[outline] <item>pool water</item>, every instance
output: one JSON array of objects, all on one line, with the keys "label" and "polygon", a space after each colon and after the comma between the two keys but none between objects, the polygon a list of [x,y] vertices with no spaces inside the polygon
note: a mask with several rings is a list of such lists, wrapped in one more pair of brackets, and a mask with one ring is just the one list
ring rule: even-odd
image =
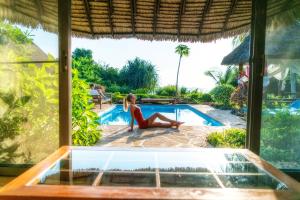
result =
[{"label": "pool water", "polygon": [[[184,122],[185,125],[194,126],[200,126],[204,125],[209,126],[223,126],[223,124],[212,118],[208,116],[196,109],[191,106],[187,105],[140,105],[143,115],[145,119],[149,117],[155,113],[158,112],[162,114],[171,119]],[[123,105],[116,105],[116,106],[104,113],[100,115],[100,123],[108,125],[129,125],[131,118],[130,113],[123,111]],[[161,121],[158,118],[157,121]],[[137,124],[136,122],[135,120],[135,124]]]}]

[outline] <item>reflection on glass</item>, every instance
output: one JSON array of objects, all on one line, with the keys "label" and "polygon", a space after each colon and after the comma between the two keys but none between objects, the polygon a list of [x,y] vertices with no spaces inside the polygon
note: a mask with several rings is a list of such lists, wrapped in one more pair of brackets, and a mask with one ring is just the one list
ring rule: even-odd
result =
[{"label": "reflection on glass", "polygon": [[240,188],[259,189],[269,189],[284,190],[288,188],[283,184],[274,179],[269,176],[265,175],[233,175],[235,176],[227,175],[218,175],[218,176],[224,185],[225,187],[232,188]]},{"label": "reflection on glass", "polygon": [[[58,54],[58,45],[57,28],[56,34],[47,32],[41,29],[30,29],[18,24],[26,23],[26,25],[35,24],[40,28],[43,27],[54,31],[57,26],[57,0],[46,1],[42,0],[40,2],[42,6],[51,5],[51,11],[45,9],[42,13],[32,1],[2,1],[0,7],[0,89],[0,163],[13,164],[36,163],[43,159],[58,148]],[[47,25],[37,20],[47,18]],[[24,12],[23,8],[30,8],[30,12]],[[54,44],[54,49],[49,47],[49,43]],[[17,24],[11,23],[16,21],[21,22]]]},{"label": "reflection on glass", "polygon": [[60,160],[44,174],[40,178],[39,184],[71,184],[107,186],[154,187],[160,186],[165,187],[221,188],[220,181],[228,188],[266,188],[279,190],[286,189],[285,184],[279,182],[270,176],[263,170],[258,168],[241,154],[232,154],[215,151],[205,150],[196,152],[188,151],[165,150],[161,151],[144,151],[140,149],[138,150],[114,151],[98,150],[100,151],[88,150],[72,150],[70,154],[64,158]]},{"label": "reflection on glass", "polygon": [[189,175],[191,174],[163,174],[161,173],[160,175],[161,187],[198,187],[213,188],[217,188],[221,187],[219,185],[213,176],[214,175],[206,175],[198,174],[200,175],[195,174]]},{"label": "reflection on glass", "polygon": [[101,179],[100,186],[122,186],[141,187],[154,187],[156,186],[155,175],[154,173],[127,173],[109,172],[104,172]]},{"label": "reflection on glass", "polygon": [[259,173],[261,172],[254,164],[250,163],[223,163],[225,164],[220,164],[215,166],[213,169],[216,173]]},{"label": "reflection on glass", "polygon": [[58,172],[50,174],[49,175],[44,177],[40,180],[39,184],[52,185],[92,185],[96,178],[98,174],[97,172],[90,172],[78,171],[74,172],[64,171],[58,171]]},{"label": "reflection on glass", "polygon": [[209,171],[206,166],[205,163],[197,162],[183,162],[179,161],[177,162],[159,162],[158,166],[160,171],[165,172],[209,172]]},{"label": "reflection on glass", "polygon": [[281,0],[283,1],[268,0],[268,10],[265,51],[266,59],[263,82],[263,102],[261,136],[261,147],[260,154],[263,158],[279,168],[300,170],[300,92],[300,39],[300,5],[298,0]]},{"label": "reflection on glass", "polygon": [[228,161],[241,162],[246,162],[248,161],[243,155],[236,153],[229,154],[227,153],[226,152],[225,156]]},{"label": "reflection on glass", "polygon": [[155,171],[155,163],[152,161],[111,161],[105,169],[105,170],[110,171]]}]

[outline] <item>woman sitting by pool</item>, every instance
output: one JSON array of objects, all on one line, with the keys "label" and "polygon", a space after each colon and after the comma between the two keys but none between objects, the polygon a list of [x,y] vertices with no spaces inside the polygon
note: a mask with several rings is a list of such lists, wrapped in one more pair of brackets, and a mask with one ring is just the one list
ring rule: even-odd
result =
[{"label": "woman sitting by pool", "polygon": [[[169,128],[174,126],[174,127],[178,128],[183,122],[172,120],[159,113],[156,113],[149,117],[150,118],[144,119],[140,108],[135,104],[136,102],[136,97],[132,94],[128,94],[126,98],[124,98],[124,111],[128,112],[128,107],[129,107],[131,115],[131,120],[130,127],[129,131],[133,131],[134,120],[135,118],[137,122],[140,129],[143,129],[156,127]],[[155,122],[155,118],[156,119],[158,118],[163,121],[167,122],[168,123]]]}]

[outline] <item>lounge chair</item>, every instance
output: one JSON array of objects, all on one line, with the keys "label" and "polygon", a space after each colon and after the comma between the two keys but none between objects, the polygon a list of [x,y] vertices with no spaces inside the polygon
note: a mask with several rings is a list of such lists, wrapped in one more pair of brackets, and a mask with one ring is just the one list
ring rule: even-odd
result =
[{"label": "lounge chair", "polygon": [[98,103],[99,103],[100,107],[100,109],[102,108],[102,104],[107,102],[112,103],[112,95],[109,93],[104,93],[100,90],[92,89],[90,90],[90,94],[93,98],[93,102]]},{"label": "lounge chair", "polygon": [[174,104],[178,102],[178,100],[174,98],[141,98],[140,101],[140,103],[170,103]]}]

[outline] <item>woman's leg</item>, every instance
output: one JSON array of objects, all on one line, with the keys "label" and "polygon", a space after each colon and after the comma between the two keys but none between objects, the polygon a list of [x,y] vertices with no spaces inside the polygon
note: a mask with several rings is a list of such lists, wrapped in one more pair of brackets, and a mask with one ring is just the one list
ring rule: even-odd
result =
[{"label": "woman's leg", "polygon": [[155,119],[159,118],[160,120],[174,124],[178,123],[177,121],[173,120],[170,119],[159,113],[156,113],[154,114],[147,119],[149,123],[149,124],[153,124],[155,120]]},{"label": "woman's leg", "polygon": [[153,122],[150,124],[151,123],[148,124],[149,128],[161,127],[162,128],[170,128],[174,125],[171,123],[163,123],[157,122]]}]

